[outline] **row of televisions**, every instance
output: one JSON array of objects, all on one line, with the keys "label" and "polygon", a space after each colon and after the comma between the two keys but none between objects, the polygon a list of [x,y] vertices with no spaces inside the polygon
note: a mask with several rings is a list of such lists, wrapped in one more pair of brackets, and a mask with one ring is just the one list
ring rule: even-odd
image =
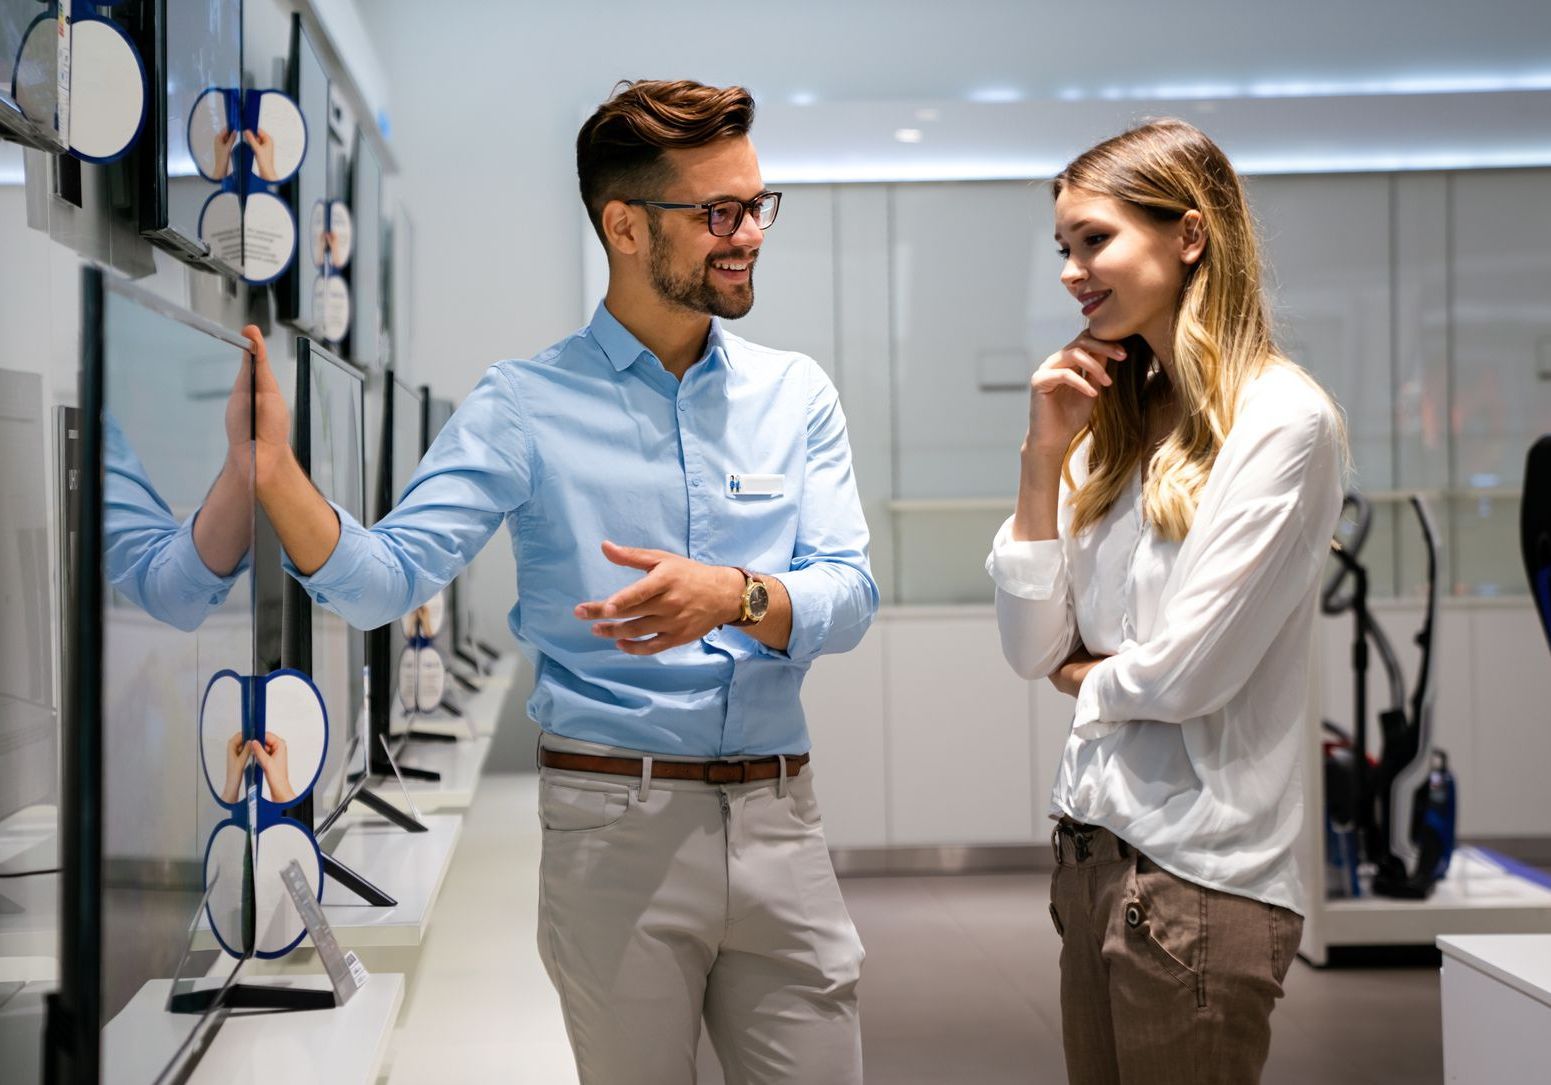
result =
[{"label": "row of televisions", "polygon": [[[142,477],[146,508],[187,506],[210,482],[181,461],[205,459],[229,438],[227,396],[202,392],[238,375],[245,341],[232,332],[98,269],[83,270],[80,409],[74,419],[78,479],[67,521],[70,526],[60,816],[60,942],[58,988],[48,999],[45,1057],[47,1081],[97,1083],[114,1056],[103,1048],[109,1022],[125,1008],[130,993],[164,973],[156,963],[145,976],[109,975],[127,968],[103,941],[133,910],[113,896],[111,822],[138,817],[138,803],[152,806],[174,756],[147,742],[115,743],[115,733],[144,726],[137,707],[123,708],[125,670],[154,667],[157,687],[179,691],[204,688],[220,658],[210,651],[141,652],[156,635],[175,645],[179,634],[127,605],[114,585],[115,549],[125,545],[123,476]],[[409,723],[393,683],[404,638],[398,624],[363,633],[314,603],[282,567],[278,541],[252,501],[255,528],[245,569],[251,591],[226,616],[232,628],[251,622],[252,674],[290,666],[311,676],[326,706],[329,752],[310,794],[285,814],[314,830],[324,857],[324,901],[387,904],[393,887],[377,887],[327,856],[338,816],[352,801],[362,801],[411,829],[412,820],[371,795],[374,778],[390,788]],[[293,449],[321,494],[365,523],[394,505],[453,407],[388,371],[374,378],[310,337],[298,337],[291,402]],[[237,976],[255,948],[248,944],[223,982],[179,1028],[156,1030],[164,1047],[151,1059],[170,1080],[185,1074],[234,1004]],[[474,638],[465,590],[450,584],[438,649],[474,677],[488,670],[495,651]],[[371,399],[380,401],[380,433],[373,478],[368,479],[367,410]],[[244,667],[248,641],[239,637],[231,666]],[[178,952],[170,942],[159,955],[164,963]],[[154,495],[158,478],[166,485],[167,500]]]},{"label": "row of televisions", "polygon": [[[325,339],[354,361],[369,368],[381,364],[383,321],[392,319],[386,259],[394,245],[382,208],[382,166],[372,143],[359,129],[349,131],[334,103],[328,66],[299,13],[293,13],[287,78],[281,87],[296,103],[306,127],[308,148],[299,168],[278,193],[291,215],[298,240],[290,268],[275,282],[278,316],[305,332]],[[148,91],[143,126],[127,156],[105,167],[117,172],[112,187],[116,213],[126,215],[149,241],[191,265],[231,277],[239,273],[217,257],[201,234],[201,217],[221,183],[205,176],[200,133],[219,132],[224,121],[203,116],[212,109],[224,114],[223,93],[243,86],[243,0],[140,0],[108,9],[101,22],[133,44],[144,69]],[[38,67],[36,42],[58,21],[54,5],[28,0],[0,0],[0,137],[52,150],[45,129],[27,115],[18,100],[28,64]],[[349,267],[335,267],[334,253],[320,252],[315,235],[342,204],[352,219]],[[57,191],[65,198],[80,201],[79,164],[62,157]],[[329,277],[347,280],[344,292],[324,290]],[[46,82],[46,73],[34,73],[34,82]]]}]

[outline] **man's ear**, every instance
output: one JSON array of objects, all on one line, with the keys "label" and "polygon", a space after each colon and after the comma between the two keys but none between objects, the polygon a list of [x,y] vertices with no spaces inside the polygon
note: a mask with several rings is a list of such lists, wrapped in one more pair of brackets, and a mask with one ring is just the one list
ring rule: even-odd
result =
[{"label": "man's ear", "polygon": [[1199,261],[1206,247],[1206,233],[1203,218],[1199,211],[1192,209],[1185,213],[1181,220],[1181,258],[1184,263],[1193,266]]},{"label": "man's ear", "polygon": [[610,250],[625,255],[636,255],[644,249],[644,223],[632,207],[621,200],[611,200],[606,203],[601,214],[601,222],[605,243]]}]

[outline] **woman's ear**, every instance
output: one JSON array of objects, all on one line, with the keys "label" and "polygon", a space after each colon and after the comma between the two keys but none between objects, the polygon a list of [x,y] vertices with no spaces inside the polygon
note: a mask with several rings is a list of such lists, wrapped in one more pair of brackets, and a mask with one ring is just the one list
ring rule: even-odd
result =
[{"label": "woman's ear", "polygon": [[1181,259],[1187,265],[1192,266],[1198,263],[1206,247],[1206,236],[1203,218],[1199,211],[1192,209],[1184,213],[1180,221],[1181,229]]}]

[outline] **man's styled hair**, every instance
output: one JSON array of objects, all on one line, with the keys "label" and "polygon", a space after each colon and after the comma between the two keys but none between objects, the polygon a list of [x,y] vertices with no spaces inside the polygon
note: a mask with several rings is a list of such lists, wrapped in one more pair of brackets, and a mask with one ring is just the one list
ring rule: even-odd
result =
[{"label": "man's styled hair", "polygon": [[656,198],[672,178],[672,167],[663,153],[668,150],[697,148],[721,139],[747,135],[752,125],[755,107],[752,95],[742,86],[716,88],[688,80],[668,81],[622,81],[582,127],[577,138],[577,168],[581,196],[595,230],[602,241],[601,211],[613,199]]}]

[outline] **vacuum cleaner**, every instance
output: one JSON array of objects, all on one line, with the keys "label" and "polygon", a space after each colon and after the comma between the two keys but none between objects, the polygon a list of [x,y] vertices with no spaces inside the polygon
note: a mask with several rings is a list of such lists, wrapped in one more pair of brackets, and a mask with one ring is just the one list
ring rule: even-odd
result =
[{"label": "vacuum cleaner", "polygon": [[[1454,849],[1457,804],[1456,787],[1444,751],[1432,748],[1435,697],[1434,636],[1439,594],[1439,541],[1429,510],[1418,494],[1408,499],[1419,524],[1427,558],[1427,602],[1422,626],[1415,639],[1421,651],[1416,682],[1408,697],[1402,670],[1390,640],[1368,610],[1368,571],[1358,558],[1372,527],[1372,505],[1358,492],[1345,494],[1341,523],[1348,526],[1330,545],[1337,564],[1320,593],[1322,614],[1353,615],[1352,661],[1355,711],[1350,732],[1326,720],[1325,761],[1327,856],[1340,873],[1330,887],[1341,895],[1360,896],[1365,890],[1359,871],[1372,871],[1367,890],[1382,897],[1425,900],[1446,872]],[[1371,648],[1378,656],[1388,683],[1388,705],[1377,714],[1382,751],[1376,759],[1369,753],[1367,683]]]}]

